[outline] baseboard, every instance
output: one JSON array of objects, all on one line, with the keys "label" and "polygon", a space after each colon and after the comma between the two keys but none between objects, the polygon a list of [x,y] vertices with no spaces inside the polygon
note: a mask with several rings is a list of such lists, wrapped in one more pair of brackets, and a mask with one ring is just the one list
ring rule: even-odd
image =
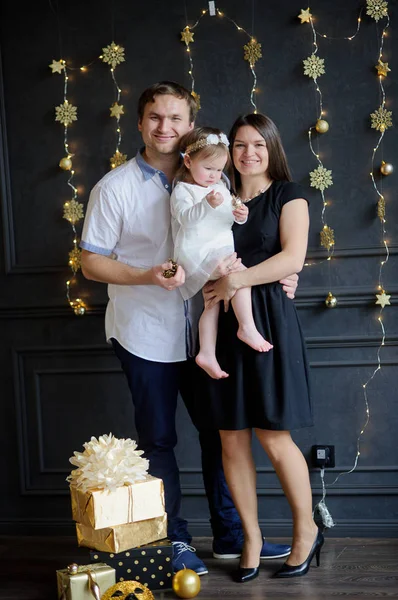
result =
[{"label": "baseboard", "polygon": [[[46,519],[2,519],[0,523],[0,535],[57,536],[76,536],[75,526],[73,522],[64,520]],[[398,520],[389,521],[381,520],[349,520],[339,519],[335,526],[326,532],[329,537],[343,538],[347,537],[360,538],[398,538]],[[260,523],[263,533],[267,538],[292,537],[292,525],[290,520],[270,520],[262,519]],[[212,537],[209,521],[204,519],[190,519],[189,524],[189,531],[195,537]]]}]

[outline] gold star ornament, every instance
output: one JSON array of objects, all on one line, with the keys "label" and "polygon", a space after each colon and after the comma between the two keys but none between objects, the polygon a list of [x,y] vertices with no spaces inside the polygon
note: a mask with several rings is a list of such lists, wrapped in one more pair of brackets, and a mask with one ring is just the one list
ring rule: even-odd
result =
[{"label": "gold star ornament", "polygon": [[387,63],[382,62],[379,58],[378,64],[374,67],[377,69],[377,74],[380,76],[387,76],[387,73],[391,71],[392,70],[388,67],[388,63],[386,62]]},{"label": "gold star ornament", "polygon": [[378,305],[380,305],[383,309],[386,305],[390,305],[390,301],[391,295],[386,294],[385,291],[386,290],[381,290],[381,293],[376,295],[377,300],[375,304]]},{"label": "gold star ornament", "polygon": [[120,116],[124,114],[124,107],[123,105],[119,105],[117,102],[113,102],[115,103],[110,107],[110,116],[115,118],[120,119]]},{"label": "gold star ornament", "polygon": [[65,63],[62,59],[58,61],[53,60],[49,67],[52,71],[52,73],[57,73],[61,74],[62,72],[65,68]]},{"label": "gold star ornament", "polygon": [[308,23],[310,23],[312,16],[312,15],[309,8],[305,9],[301,9],[301,13],[297,17],[301,20],[301,24]]},{"label": "gold star ornament", "polygon": [[194,33],[191,32],[189,26],[186,26],[182,32],[181,30],[181,40],[179,41],[183,41],[188,47],[189,43],[194,42]]},{"label": "gold star ornament", "polygon": [[200,101],[200,95],[198,94],[194,91],[192,91],[191,94],[195,101],[197,106],[197,110],[200,110],[201,106]]}]

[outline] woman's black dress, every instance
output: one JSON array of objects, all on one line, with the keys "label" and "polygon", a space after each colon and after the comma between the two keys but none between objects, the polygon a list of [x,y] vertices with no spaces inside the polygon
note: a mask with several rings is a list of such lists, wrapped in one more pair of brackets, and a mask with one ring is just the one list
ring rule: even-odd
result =
[{"label": "woman's black dress", "polygon": [[[229,377],[221,380],[214,380],[204,373],[202,381],[202,415],[205,408],[206,420],[218,429],[237,430],[253,427],[272,430],[291,430],[313,425],[309,378],[309,369],[303,335],[294,302],[287,297],[280,284],[276,282],[252,287],[252,308],[256,326],[265,339],[273,344],[273,349],[264,353],[257,352],[237,338],[238,323],[231,307],[226,314],[221,306],[217,344],[217,357],[222,369],[229,373]],[[283,205],[294,199],[304,197],[300,186],[292,182],[274,181],[269,190],[248,202],[249,214],[247,224],[233,226],[236,252],[246,267],[251,267],[280,252],[279,221]]]}]

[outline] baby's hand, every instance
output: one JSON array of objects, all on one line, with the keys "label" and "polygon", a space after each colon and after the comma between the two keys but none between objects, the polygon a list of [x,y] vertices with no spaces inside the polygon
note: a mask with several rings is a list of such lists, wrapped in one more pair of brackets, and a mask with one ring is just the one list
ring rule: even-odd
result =
[{"label": "baby's hand", "polygon": [[243,204],[234,210],[233,209],[233,214],[237,222],[245,222],[248,216],[248,207],[244,204]]},{"label": "baby's hand", "polygon": [[206,197],[208,203],[209,203],[212,208],[215,208],[223,203],[224,199],[221,193],[217,192],[211,191]]}]

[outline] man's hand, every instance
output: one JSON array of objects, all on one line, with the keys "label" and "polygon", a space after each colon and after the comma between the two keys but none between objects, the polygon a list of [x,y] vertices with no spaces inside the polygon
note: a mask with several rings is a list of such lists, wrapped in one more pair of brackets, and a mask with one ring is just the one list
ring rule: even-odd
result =
[{"label": "man's hand", "polygon": [[299,277],[298,274],[293,274],[283,279],[278,282],[283,285],[283,289],[286,293],[288,298],[293,299],[295,298],[295,293],[298,286],[298,281]]},{"label": "man's hand", "polygon": [[163,288],[169,291],[171,291],[179,287],[184,284],[185,280],[185,273],[182,267],[178,266],[177,270],[174,276],[170,278],[163,277],[163,272],[168,269],[172,268],[172,262],[167,262],[157,266],[151,268],[151,274],[152,284]]},{"label": "man's hand", "polygon": [[232,211],[236,221],[239,222],[245,222],[248,216],[248,211],[249,213],[248,207],[244,204],[242,204],[242,205]]},{"label": "man's hand", "polygon": [[242,266],[241,258],[237,258],[237,254],[235,251],[234,253],[226,257],[219,262],[210,277],[210,280],[216,280],[234,271],[241,270]]},{"label": "man's hand", "polygon": [[210,193],[206,195],[207,202],[209,203],[212,208],[215,208],[220,205],[224,202],[224,199],[221,193],[212,191]]}]

